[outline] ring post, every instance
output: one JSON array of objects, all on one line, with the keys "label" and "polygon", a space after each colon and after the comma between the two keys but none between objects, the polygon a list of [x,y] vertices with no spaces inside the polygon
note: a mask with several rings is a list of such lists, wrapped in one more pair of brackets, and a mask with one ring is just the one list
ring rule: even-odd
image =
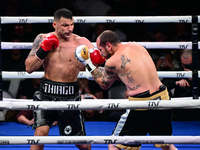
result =
[{"label": "ring post", "polygon": [[3,99],[2,94],[2,88],[3,90],[2,83],[2,55],[1,42],[1,16],[0,19],[0,101],[4,100]]},{"label": "ring post", "polygon": [[199,60],[198,55],[198,17],[199,16],[196,15],[192,16],[192,68],[193,66],[192,73],[192,79],[193,85],[192,89],[193,95],[193,99],[198,99],[199,95],[198,74],[198,65],[199,63],[198,58]]}]

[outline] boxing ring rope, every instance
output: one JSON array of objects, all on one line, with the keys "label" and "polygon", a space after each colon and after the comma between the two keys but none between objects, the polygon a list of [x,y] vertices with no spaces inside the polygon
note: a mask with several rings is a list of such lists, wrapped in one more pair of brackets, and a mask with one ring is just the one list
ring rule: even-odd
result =
[{"label": "boxing ring rope", "polygon": [[[74,22],[77,23],[192,23],[192,16],[122,16],[124,17],[120,16],[74,16]],[[2,16],[1,19],[1,24],[23,23],[52,23],[53,21],[53,17],[49,17],[41,16],[43,17],[29,16],[31,17],[25,16],[15,17],[5,16],[7,17]],[[200,16],[196,16],[199,18],[198,20],[200,20],[200,18]],[[200,21],[199,22],[197,23],[200,23]]]},{"label": "boxing ring rope", "polygon": [[3,145],[19,145],[23,144],[28,145],[35,144],[33,145],[53,144],[123,144],[151,144],[200,144],[200,136],[7,136],[1,137],[0,135],[0,144]]},{"label": "boxing ring rope", "polygon": [[[82,137],[76,136],[31,136],[0,136],[0,145],[32,144],[101,144],[168,144],[200,144],[200,136],[86,136]],[[190,100],[186,99],[178,101],[162,101],[158,100],[150,101],[130,101],[126,100],[124,101],[115,99],[113,100],[106,101],[102,99],[96,100],[94,104],[87,101],[74,102],[35,102],[31,101],[25,103],[9,101],[0,101],[0,109],[12,109],[16,110],[31,109],[56,109],[77,110],[84,109],[82,110],[93,109],[124,109],[129,108],[134,109],[138,108],[143,109],[162,109],[181,108],[185,109],[192,108],[199,108],[200,100]],[[200,24],[200,16],[141,16],[137,17],[133,16],[114,16],[94,16],[74,17],[75,23],[191,23],[195,26],[192,31],[194,41],[190,42],[137,42],[142,45],[148,49],[195,49],[195,53],[200,47],[198,46],[199,42],[196,39],[197,32],[196,31],[196,27],[193,23]],[[1,24],[26,23],[53,23],[53,17],[27,17],[21,16],[19,17],[1,17]],[[28,74],[25,72],[8,72],[2,71],[2,78],[41,78],[44,72],[36,72],[32,74]],[[169,72],[158,72],[159,77],[164,77],[183,78],[194,77],[194,73],[198,79],[200,72],[199,71],[195,69],[195,73],[193,71],[187,72]],[[5,42],[1,42],[0,38],[1,45],[1,49],[32,49],[32,43],[25,42],[19,43]],[[78,78],[86,77],[86,72],[79,72]],[[92,44],[96,47],[95,43]],[[195,58],[198,57],[194,54]],[[67,105],[62,105],[65,103]]]},{"label": "boxing ring rope", "polygon": [[[136,43],[140,44],[144,47],[148,49],[192,49],[192,42],[138,42]],[[2,50],[19,49],[30,49],[28,50],[32,49],[32,44],[34,43],[26,42],[2,42],[1,44],[1,48]],[[96,43],[92,42],[92,44],[93,44],[95,48],[96,47]],[[200,49],[200,42],[198,42],[199,47],[197,48]],[[128,42],[122,42],[124,44]]]},{"label": "boxing ring rope", "polygon": [[[36,71],[30,74],[29,74],[25,71],[2,71],[2,78],[5,79],[17,79],[34,78],[41,78],[43,76],[44,72],[42,71]],[[157,71],[158,76],[161,78],[192,78],[192,71]],[[91,74],[89,75],[84,71],[80,71],[78,75],[78,78],[85,78],[90,76],[91,77],[92,77]],[[198,76],[200,79],[200,71],[198,71]]]},{"label": "boxing ring rope", "polygon": [[63,102],[57,101],[29,101],[23,102],[23,100],[19,101],[13,101],[13,99],[7,99],[7,101],[0,101],[0,109],[23,110],[103,110],[124,109],[160,109],[158,110],[165,109],[179,109],[179,108],[183,109],[187,109],[200,108],[200,99],[198,100],[184,100],[182,99],[169,101],[171,100],[157,100],[137,101],[128,101],[128,99],[123,100],[119,99],[109,99],[109,101],[104,99],[100,99],[93,101],[94,100],[74,101],[67,101]]}]

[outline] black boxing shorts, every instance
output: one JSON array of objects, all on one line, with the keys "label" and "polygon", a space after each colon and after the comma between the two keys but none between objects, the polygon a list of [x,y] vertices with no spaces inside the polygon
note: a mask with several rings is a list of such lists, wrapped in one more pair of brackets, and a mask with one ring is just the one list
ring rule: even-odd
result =
[{"label": "black boxing shorts", "polygon": [[[125,111],[127,112],[122,115],[115,128],[112,135],[115,136],[143,136],[147,135],[147,134],[156,136],[163,135],[172,135],[171,114],[171,110],[144,110],[138,109],[132,110],[128,109]],[[133,97],[129,97],[129,100],[132,101],[137,100],[135,101],[142,100],[140,101],[149,100],[168,100],[170,99],[166,86],[162,85],[159,87],[159,91],[157,91],[151,94],[147,91],[144,92],[136,95]],[[116,146],[122,149],[129,150],[139,150],[141,146],[141,144],[129,145],[125,145],[117,144]],[[170,144],[154,144],[155,147],[160,147],[167,146]]]},{"label": "black boxing shorts", "polygon": [[[86,135],[85,132],[85,128],[84,123],[83,116],[80,110],[74,110],[70,111],[66,110],[34,110],[34,123],[32,126],[33,130],[34,129],[41,126],[51,126],[54,121],[58,121],[58,124],[60,136],[61,135],[69,136],[74,135]],[[79,93],[79,88],[78,81],[76,82],[69,82],[65,83],[61,82],[56,82],[49,80],[45,78],[42,78],[40,85],[39,91],[36,91],[33,97],[33,100],[36,101],[80,101],[81,97]]]}]

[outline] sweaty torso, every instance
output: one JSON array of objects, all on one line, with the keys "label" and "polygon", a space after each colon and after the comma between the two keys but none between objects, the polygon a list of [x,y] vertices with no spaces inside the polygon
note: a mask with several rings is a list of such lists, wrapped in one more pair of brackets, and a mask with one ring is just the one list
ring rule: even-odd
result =
[{"label": "sweaty torso", "polygon": [[111,57],[114,64],[116,64],[116,72],[121,81],[126,85],[127,89],[127,93],[130,97],[148,90],[152,93],[158,90],[160,85],[162,84],[159,79],[157,73],[155,66],[151,58],[146,49],[145,49],[140,45],[134,42],[130,42],[119,47],[119,48],[115,54]]},{"label": "sweaty torso", "polygon": [[44,77],[53,81],[62,82],[75,82],[77,79],[78,74],[82,66],[82,65],[75,57],[74,52],[77,46],[82,45],[82,44],[87,45],[87,43],[85,43],[85,38],[78,37],[77,35],[71,34],[73,35],[69,38],[71,39],[63,40],[59,40],[59,45],[56,49],[52,49],[48,54],[45,59],[43,65],[45,72]]}]

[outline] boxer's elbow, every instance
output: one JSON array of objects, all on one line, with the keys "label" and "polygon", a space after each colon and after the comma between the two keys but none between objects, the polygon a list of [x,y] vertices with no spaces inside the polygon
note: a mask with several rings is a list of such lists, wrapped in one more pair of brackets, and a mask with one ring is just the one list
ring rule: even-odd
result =
[{"label": "boxer's elbow", "polygon": [[29,64],[31,63],[27,60],[25,62],[25,66],[26,72],[30,74],[31,73],[34,71],[32,67],[33,66]]},{"label": "boxer's elbow", "polygon": [[106,90],[111,86],[105,83],[103,83],[99,86],[104,90]]},{"label": "boxer's elbow", "polygon": [[30,74],[34,71],[30,69],[32,68],[26,66],[26,72]]},{"label": "boxer's elbow", "polygon": [[36,59],[33,57],[34,58],[29,58],[25,60],[25,67],[27,68],[25,68],[28,74],[29,72],[29,74],[37,70],[42,66],[43,62],[44,61],[38,61],[40,60]]},{"label": "boxer's elbow", "polygon": [[26,68],[26,72],[30,74],[35,71],[39,69],[39,67],[37,66],[28,66],[27,64]]}]

